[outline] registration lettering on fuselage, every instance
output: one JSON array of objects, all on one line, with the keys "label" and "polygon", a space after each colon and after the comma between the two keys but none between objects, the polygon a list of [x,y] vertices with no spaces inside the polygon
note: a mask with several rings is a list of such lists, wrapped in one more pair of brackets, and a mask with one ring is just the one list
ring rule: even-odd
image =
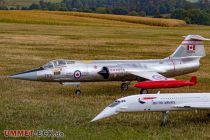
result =
[{"label": "registration lettering on fuselage", "polygon": [[168,104],[175,104],[175,101],[152,101],[152,104],[155,105]]}]

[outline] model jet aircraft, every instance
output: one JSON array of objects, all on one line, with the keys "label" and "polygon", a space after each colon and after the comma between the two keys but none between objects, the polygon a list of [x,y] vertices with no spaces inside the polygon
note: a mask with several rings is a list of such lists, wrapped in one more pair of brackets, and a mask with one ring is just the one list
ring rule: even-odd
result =
[{"label": "model jet aircraft", "polygon": [[116,114],[126,112],[144,112],[148,111],[148,112],[152,111],[163,112],[163,116],[164,116],[163,120],[162,125],[166,125],[167,124],[167,120],[169,113],[169,111],[188,110],[193,109],[210,109],[210,93],[187,93],[167,94],[161,94],[157,93],[159,94],[151,94],[133,95],[118,99],[111,104],[107,107],[90,122],[92,122],[109,117]]},{"label": "model jet aircraft", "polygon": [[143,89],[151,89],[166,88],[175,88],[187,86],[192,86],[196,85],[197,81],[197,77],[196,76],[192,76],[191,80],[170,80],[154,81],[149,81],[139,82],[135,84],[134,83],[134,87],[140,88]]},{"label": "model jet aircraft", "polygon": [[[194,72],[198,70],[200,65],[200,58],[205,56],[205,52],[204,48],[203,41],[210,40],[201,36],[197,35],[188,35],[181,44],[176,50],[173,54],[168,57],[163,59],[141,60],[106,60],[84,61],[60,60],[51,61],[44,65],[39,68],[15,74],[10,76],[10,78],[26,80],[30,80],[48,82],[58,82],[64,85],[76,85],[77,87],[76,94],[80,94],[82,92],[79,89],[80,82],[87,82],[110,81],[122,81],[121,90],[127,90],[130,82],[134,80],[141,81],[152,80],[150,81],[170,80],[166,77],[172,77]],[[144,91],[141,92],[144,93]]]}]

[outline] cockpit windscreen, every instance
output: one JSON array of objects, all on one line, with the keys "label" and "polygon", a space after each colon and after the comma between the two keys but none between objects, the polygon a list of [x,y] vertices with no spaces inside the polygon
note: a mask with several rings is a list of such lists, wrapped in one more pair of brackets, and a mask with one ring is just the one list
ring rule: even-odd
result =
[{"label": "cockpit windscreen", "polygon": [[52,61],[51,61],[48,63],[42,66],[44,69],[50,69],[56,67],[64,66],[68,64],[74,64],[75,62],[76,61],[66,60],[54,60]]}]

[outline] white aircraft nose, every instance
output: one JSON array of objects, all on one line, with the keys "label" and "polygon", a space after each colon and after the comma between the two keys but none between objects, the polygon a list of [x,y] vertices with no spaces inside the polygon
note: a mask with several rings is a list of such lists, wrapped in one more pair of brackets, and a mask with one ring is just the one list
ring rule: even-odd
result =
[{"label": "white aircraft nose", "polygon": [[11,78],[25,80],[37,80],[37,72],[35,71],[33,72],[26,72],[13,75],[9,76]]},{"label": "white aircraft nose", "polygon": [[116,108],[106,107],[108,108],[106,108],[100,113],[92,120],[90,121],[92,122],[106,118],[114,115],[118,114],[118,112],[116,112]]}]

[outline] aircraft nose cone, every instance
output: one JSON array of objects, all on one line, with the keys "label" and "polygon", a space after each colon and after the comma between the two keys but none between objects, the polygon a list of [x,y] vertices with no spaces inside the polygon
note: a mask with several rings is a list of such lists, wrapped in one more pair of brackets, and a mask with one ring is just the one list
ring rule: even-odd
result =
[{"label": "aircraft nose cone", "polygon": [[37,72],[35,71],[33,72],[29,72],[17,74],[15,74],[8,77],[15,79],[28,80],[37,80]]},{"label": "aircraft nose cone", "polygon": [[106,118],[116,114],[118,114],[118,111],[117,113],[115,108],[106,107],[108,108],[106,108],[100,113],[92,120],[90,121],[92,122]]}]

